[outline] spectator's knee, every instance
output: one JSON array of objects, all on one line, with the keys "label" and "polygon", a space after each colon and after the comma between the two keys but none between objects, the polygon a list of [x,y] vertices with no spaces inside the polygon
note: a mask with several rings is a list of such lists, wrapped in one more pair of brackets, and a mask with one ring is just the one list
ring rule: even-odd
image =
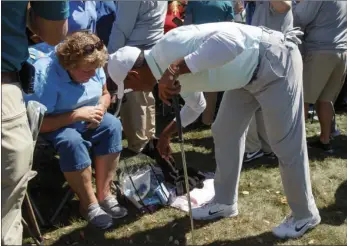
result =
[{"label": "spectator's knee", "polygon": [[112,136],[113,135],[121,136],[122,134],[122,125],[119,119],[110,114],[106,113],[103,120],[104,126],[103,126],[105,129],[108,135]]}]

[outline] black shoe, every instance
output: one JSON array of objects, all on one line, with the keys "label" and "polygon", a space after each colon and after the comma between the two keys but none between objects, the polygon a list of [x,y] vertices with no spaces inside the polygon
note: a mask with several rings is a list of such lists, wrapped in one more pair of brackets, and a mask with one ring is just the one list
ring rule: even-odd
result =
[{"label": "black shoe", "polygon": [[324,151],[325,153],[332,154],[334,152],[331,144],[329,143],[325,144],[323,143],[319,140],[316,141],[311,143],[309,143],[309,147],[320,149]]},{"label": "black shoe", "polygon": [[243,162],[246,163],[250,162],[263,156],[264,154],[265,153],[261,150],[257,150],[259,151],[251,152],[246,152],[244,155],[244,157]]},{"label": "black shoe", "polygon": [[273,152],[264,152],[264,156],[269,157],[267,158],[275,159],[276,157],[275,153]]}]

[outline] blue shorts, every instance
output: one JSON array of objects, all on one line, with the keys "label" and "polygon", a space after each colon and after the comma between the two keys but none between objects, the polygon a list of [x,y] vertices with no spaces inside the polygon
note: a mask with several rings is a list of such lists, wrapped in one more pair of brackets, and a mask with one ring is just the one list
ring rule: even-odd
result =
[{"label": "blue shorts", "polygon": [[121,152],[122,148],[122,126],[119,119],[108,113],[106,113],[103,118],[103,119],[98,128],[94,129],[81,130],[81,129],[73,127],[73,125],[62,128],[53,132],[42,134],[42,137],[52,143],[59,155],[60,159],[60,167],[63,172],[70,172],[84,169],[91,165],[90,151],[93,156],[101,156]]}]

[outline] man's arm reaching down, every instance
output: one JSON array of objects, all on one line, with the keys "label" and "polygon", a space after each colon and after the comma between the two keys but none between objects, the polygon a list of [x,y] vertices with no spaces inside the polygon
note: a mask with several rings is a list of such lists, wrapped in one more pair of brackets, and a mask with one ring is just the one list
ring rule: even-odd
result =
[{"label": "man's arm reaching down", "polygon": [[[185,105],[180,111],[182,127],[186,127],[190,124],[194,122],[205,109],[206,107],[206,101],[202,92],[198,92],[194,93],[190,93],[185,95],[183,93],[182,97],[185,101]],[[170,141],[172,136],[177,133],[177,128],[176,119],[174,119],[163,131],[160,135],[158,143],[157,148],[159,152],[163,158],[168,159],[171,154]]]}]

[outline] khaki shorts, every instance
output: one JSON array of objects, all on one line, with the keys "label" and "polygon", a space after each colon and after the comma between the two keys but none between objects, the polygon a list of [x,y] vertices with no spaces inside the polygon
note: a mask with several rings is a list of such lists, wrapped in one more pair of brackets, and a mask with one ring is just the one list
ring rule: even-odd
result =
[{"label": "khaki shorts", "polygon": [[122,103],[122,107],[120,113],[123,129],[125,134],[128,141],[128,148],[133,151],[138,153],[142,151],[145,146],[155,135],[155,100],[152,92],[133,91],[127,94],[126,102]]},{"label": "khaki shorts", "polygon": [[33,148],[33,140],[31,132],[29,128],[25,105],[24,103],[21,88],[17,82],[12,84],[2,84],[2,107],[1,111],[2,117],[1,135],[2,139],[1,144],[1,224],[1,239],[2,245],[22,245],[22,240],[21,207],[25,195],[28,182],[35,174],[31,171],[31,167]]},{"label": "khaki shorts", "polygon": [[305,103],[310,103],[314,104],[317,101],[328,101],[334,102],[336,99],[343,85],[343,79],[346,72],[347,66],[347,51],[314,51],[306,54],[304,58],[303,77],[304,95],[304,99]]}]

